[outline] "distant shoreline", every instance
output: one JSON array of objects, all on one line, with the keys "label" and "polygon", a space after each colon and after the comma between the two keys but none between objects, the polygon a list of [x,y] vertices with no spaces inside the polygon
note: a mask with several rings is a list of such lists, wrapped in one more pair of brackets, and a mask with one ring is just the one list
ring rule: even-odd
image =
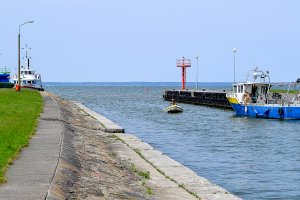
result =
[{"label": "distant shoreline", "polygon": [[[152,86],[171,87],[181,87],[181,82],[44,82],[45,87],[46,86],[83,86],[81,85],[88,86]],[[231,87],[232,83],[233,82],[198,82],[198,87]],[[187,82],[186,85],[189,88],[195,88],[195,82]]]}]

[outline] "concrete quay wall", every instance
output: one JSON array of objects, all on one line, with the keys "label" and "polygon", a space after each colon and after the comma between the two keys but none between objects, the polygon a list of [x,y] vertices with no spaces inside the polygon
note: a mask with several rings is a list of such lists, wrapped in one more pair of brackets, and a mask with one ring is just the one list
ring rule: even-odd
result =
[{"label": "concrete quay wall", "polygon": [[164,94],[163,95],[164,100],[169,101],[173,99],[177,102],[179,102],[198,105],[203,105],[207,106],[224,108],[228,109],[232,109],[232,107],[226,97],[226,92],[224,91],[212,91],[214,90],[208,91],[204,90],[202,91],[196,90],[198,91],[186,90],[165,90]]},{"label": "concrete quay wall", "polygon": [[115,144],[117,147],[119,156],[121,156],[124,160],[128,160],[139,168],[150,172],[150,177],[149,184],[155,187],[160,187],[160,191],[162,191],[162,195],[158,199],[178,199],[175,192],[178,191],[178,187],[186,191],[188,195],[186,199],[218,200],[234,200],[241,199],[223,188],[196,174],[195,172],[167,156],[162,153],[132,134],[126,133],[120,133],[119,129],[124,131],[124,129],[97,113],[79,103],[75,102],[78,107],[99,121],[104,126],[106,131],[117,137],[120,142]]}]

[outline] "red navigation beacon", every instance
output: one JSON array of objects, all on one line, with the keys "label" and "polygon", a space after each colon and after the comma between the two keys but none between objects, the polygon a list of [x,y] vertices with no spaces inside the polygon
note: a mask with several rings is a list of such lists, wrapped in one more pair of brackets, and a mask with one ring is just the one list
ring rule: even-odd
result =
[{"label": "red navigation beacon", "polygon": [[176,62],[176,67],[181,67],[182,69],[182,88],[180,89],[185,90],[186,76],[186,69],[187,67],[191,67],[191,61],[190,59],[186,59],[184,56],[182,59],[177,59]]}]

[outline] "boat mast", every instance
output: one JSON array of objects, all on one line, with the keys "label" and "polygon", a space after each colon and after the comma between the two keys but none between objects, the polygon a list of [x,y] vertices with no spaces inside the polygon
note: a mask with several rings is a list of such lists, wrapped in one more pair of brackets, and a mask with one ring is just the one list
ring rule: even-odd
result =
[{"label": "boat mast", "polygon": [[[30,58],[29,53],[31,52],[28,52],[32,49],[29,47],[29,49],[27,44],[26,43],[25,54],[25,63],[27,60],[27,67],[29,70],[30,64]],[[24,49],[23,47],[22,49]]]}]

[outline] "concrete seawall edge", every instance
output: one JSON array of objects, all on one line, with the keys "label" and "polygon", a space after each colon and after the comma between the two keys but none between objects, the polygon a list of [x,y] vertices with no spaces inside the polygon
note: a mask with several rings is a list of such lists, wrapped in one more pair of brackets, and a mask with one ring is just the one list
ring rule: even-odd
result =
[{"label": "concrete seawall edge", "polygon": [[[104,131],[112,133],[117,137],[132,150],[131,152],[120,150],[119,153],[124,159],[128,159],[140,168],[151,172],[150,184],[157,185],[161,184],[162,187],[167,188],[171,187],[172,183],[183,189],[194,196],[196,198],[200,199],[215,200],[219,199],[226,200],[234,200],[241,199],[219,186],[212,183],[207,179],[196,174],[195,172],[167,156],[162,153],[132,134],[124,133],[124,129],[110,120],[96,112],[77,102],[72,102],[77,106],[98,121],[104,127]],[[145,163],[139,161],[141,158],[146,161],[149,165],[145,165]],[[163,182],[161,176],[169,181]],[[133,151],[136,155],[132,155]]]},{"label": "concrete seawall edge", "polygon": [[88,114],[94,118],[98,121],[99,121],[103,128],[102,130],[106,132],[117,133],[124,133],[124,129],[110,120],[96,112],[83,105],[82,104],[75,101],[72,101],[73,103],[81,109],[85,111]]}]

